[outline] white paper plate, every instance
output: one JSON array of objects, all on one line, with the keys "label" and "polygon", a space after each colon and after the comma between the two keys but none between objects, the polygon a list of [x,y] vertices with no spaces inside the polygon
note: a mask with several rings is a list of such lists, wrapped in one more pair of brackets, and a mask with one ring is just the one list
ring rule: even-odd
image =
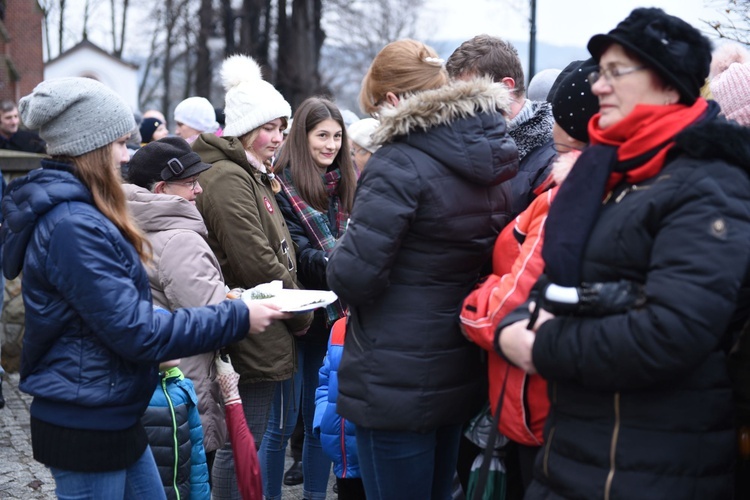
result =
[{"label": "white paper plate", "polygon": [[253,289],[249,289],[242,293],[242,300],[262,301],[279,305],[282,312],[292,312],[299,313],[306,312],[329,305],[337,300],[337,295],[331,291],[287,289],[270,291]]}]

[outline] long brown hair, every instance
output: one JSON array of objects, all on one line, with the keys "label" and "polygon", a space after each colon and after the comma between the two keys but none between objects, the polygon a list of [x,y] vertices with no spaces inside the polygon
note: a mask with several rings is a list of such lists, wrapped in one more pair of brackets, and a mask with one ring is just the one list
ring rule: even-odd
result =
[{"label": "long brown hair", "polygon": [[409,39],[402,39],[388,44],[377,54],[363,80],[359,98],[360,109],[365,113],[371,114],[377,111],[389,92],[399,96],[410,93],[438,88],[448,83],[448,75],[437,53],[430,47],[420,42]]},{"label": "long brown hair", "polygon": [[275,166],[276,171],[280,173],[286,168],[291,166],[292,181],[303,200],[320,212],[327,212],[329,204],[329,196],[321,180],[319,168],[310,153],[308,135],[318,124],[327,119],[334,119],[342,128],[341,146],[331,166],[339,168],[341,176],[338,191],[342,211],[351,213],[356,185],[356,175],[353,167],[345,123],[339,110],[334,103],[324,98],[312,97],[305,100],[295,112],[292,127]]},{"label": "long brown hair", "polygon": [[133,221],[128,211],[125,194],[121,186],[122,180],[114,163],[112,149],[113,145],[109,144],[79,156],[67,159],[74,164],[76,174],[80,181],[91,191],[94,203],[98,210],[114,224],[128,241],[134,246],[142,262],[147,263],[151,260],[151,245],[137,226]]}]

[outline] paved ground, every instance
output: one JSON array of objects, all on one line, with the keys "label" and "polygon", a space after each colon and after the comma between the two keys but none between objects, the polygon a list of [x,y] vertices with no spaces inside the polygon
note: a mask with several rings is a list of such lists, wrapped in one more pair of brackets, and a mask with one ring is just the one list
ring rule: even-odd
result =
[{"label": "paved ground", "polygon": [[[29,417],[29,408],[31,397],[17,390],[18,374],[6,374],[2,389],[7,403],[4,409],[0,409],[0,499],[19,499],[23,500],[40,499],[54,499],[54,481],[46,468],[33,459],[30,442]],[[283,486],[283,499],[302,500],[302,485],[291,487]],[[329,481],[328,499],[333,499],[337,497],[331,489],[335,481],[333,474]],[[287,456],[286,469],[291,465],[291,458]]]}]

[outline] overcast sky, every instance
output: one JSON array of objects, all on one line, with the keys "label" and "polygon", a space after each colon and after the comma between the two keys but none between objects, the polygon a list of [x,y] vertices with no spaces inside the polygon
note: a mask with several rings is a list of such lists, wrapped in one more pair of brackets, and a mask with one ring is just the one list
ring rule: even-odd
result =
[{"label": "overcast sky", "polygon": [[[710,30],[701,20],[715,20],[723,19],[715,6],[728,3],[717,0],[707,2],[703,0],[654,0],[650,2],[641,0],[537,0],[536,18],[537,40],[558,45],[572,45],[584,47],[591,36],[611,30],[636,7],[660,7],[670,14],[680,17],[708,34]],[[513,40],[529,40],[530,0],[426,0],[424,21],[428,22],[430,39],[467,39],[477,34],[486,33]],[[714,7],[705,7],[705,3],[711,3]]]}]

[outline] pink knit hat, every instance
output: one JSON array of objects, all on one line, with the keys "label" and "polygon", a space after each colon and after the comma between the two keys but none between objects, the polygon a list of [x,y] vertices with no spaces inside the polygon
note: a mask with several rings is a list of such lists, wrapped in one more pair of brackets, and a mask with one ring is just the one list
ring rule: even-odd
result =
[{"label": "pink knit hat", "polygon": [[714,51],[711,67],[709,86],[714,99],[720,106],[723,114],[726,118],[737,121],[741,125],[750,127],[750,53],[741,45],[734,43],[725,43]]}]

